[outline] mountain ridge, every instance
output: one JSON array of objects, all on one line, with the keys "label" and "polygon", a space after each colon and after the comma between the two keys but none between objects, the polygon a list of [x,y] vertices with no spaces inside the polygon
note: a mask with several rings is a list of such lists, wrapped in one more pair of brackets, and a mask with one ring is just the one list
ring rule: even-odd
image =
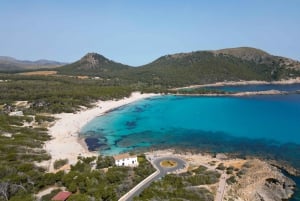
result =
[{"label": "mountain ridge", "polygon": [[216,50],[195,51],[186,53],[180,53],[165,55],[147,64],[135,67],[120,63],[107,58],[97,53],[88,53],[78,60],[72,63],[55,68],[58,74],[74,76],[83,76],[98,77],[115,85],[125,85],[129,84],[134,86],[175,87],[198,84],[206,84],[225,81],[255,80],[268,81],[275,81],[283,79],[288,79],[300,77],[300,62],[292,59],[278,56],[274,56],[262,50],[249,47],[241,47],[237,48],[231,48]]},{"label": "mountain ridge", "polygon": [[66,63],[55,61],[45,59],[41,59],[33,61],[27,60],[19,60],[13,57],[5,56],[0,56],[0,71],[5,71],[9,72],[13,71],[32,70],[36,69],[53,68],[59,67],[65,65]]},{"label": "mountain ridge", "polygon": [[116,62],[96,53],[88,53],[79,60],[73,63],[57,68],[58,74],[96,76],[105,79],[115,80],[114,84],[142,83],[142,85],[155,85],[172,87],[195,84],[204,84],[223,81],[258,80],[269,81],[292,78],[300,76],[300,62],[292,59],[272,55],[262,50],[248,47],[241,47],[239,48],[232,48],[217,50],[194,51],[194,52],[172,54],[162,56],[151,62],[142,66],[134,67]]}]

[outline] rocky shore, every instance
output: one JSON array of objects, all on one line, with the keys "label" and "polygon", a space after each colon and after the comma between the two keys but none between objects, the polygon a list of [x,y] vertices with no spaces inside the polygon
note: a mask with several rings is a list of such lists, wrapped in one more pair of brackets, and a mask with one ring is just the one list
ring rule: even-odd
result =
[{"label": "rocky shore", "polygon": [[[223,201],[278,201],[287,200],[293,196],[296,184],[293,180],[285,175],[282,170],[269,161],[265,161],[257,158],[246,159],[234,158],[229,155],[221,154],[212,155],[210,154],[190,152],[186,150],[175,149],[177,150],[170,149],[165,150],[156,150],[145,154],[149,154],[157,156],[174,156],[183,159],[187,164],[186,168],[183,172],[198,166],[204,166],[211,170],[217,170],[223,175],[225,175],[226,181],[223,198]],[[217,193],[217,188],[221,182],[221,178],[218,183],[213,185],[207,185],[206,188],[210,190],[213,194]]]},{"label": "rocky shore", "polygon": [[236,178],[236,182],[228,187],[227,193],[225,196],[227,199],[248,201],[280,201],[288,199],[293,195],[293,191],[296,185],[294,181],[284,175],[277,167],[273,166],[266,162],[256,159],[252,159],[254,160],[249,160],[244,164],[242,168],[237,174]]}]

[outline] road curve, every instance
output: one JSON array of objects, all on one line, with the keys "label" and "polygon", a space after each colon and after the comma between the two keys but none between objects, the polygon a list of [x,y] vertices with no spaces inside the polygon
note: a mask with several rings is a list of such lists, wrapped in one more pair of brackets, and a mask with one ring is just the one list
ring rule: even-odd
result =
[{"label": "road curve", "polygon": [[[185,168],[186,164],[182,159],[175,157],[169,156],[171,157],[167,156],[166,157],[162,157],[154,158],[150,161],[156,170],[156,172],[155,172],[142,181],[127,193],[118,200],[121,201],[132,201],[135,196],[137,196],[154,181],[158,180],[166,175],[167,173],[176,171],[177,170]],[[176,162],[177,164],[177,166],[170,168],[163,167],[159,164],[164,160],[172,160]]]}]

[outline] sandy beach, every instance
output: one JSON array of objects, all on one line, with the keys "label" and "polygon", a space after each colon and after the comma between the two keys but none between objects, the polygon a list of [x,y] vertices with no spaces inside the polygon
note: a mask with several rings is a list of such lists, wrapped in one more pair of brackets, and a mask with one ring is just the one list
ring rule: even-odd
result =
[{"label": "sandy beach", "polygon": [[97,156],[98,153],[89,152],[86,145],[78,136],[80,129],[90,121],[97,116],[105,114],[106,112],[119,107],[139,100],[159,95],[157,94],[142,94],[138,92],[133,92],[129,98],[125,98],[120,100],[100,101],[96,102],[94,107],[88,109],[84,108],[80,111],[76,113],[66,113],[56,114],[53,116],[57,119],[54,124],[50,127],[48,132],[52,139],[45,144],[46,151],[50,154],[52,158],[48,166],[50,172],[54,171],[53,166],[54,161],[61,159],[68,159],[69,164],[76,164],[78,156],[82,156],[86,157],[93,156]]}]

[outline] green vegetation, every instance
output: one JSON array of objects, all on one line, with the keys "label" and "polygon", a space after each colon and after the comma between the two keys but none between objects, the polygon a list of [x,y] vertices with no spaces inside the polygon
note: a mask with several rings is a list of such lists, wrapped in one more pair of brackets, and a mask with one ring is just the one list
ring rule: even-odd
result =
[{"label": "green vegetation", "polygon": [[[79,161],[74,165],[72,165],[70,173],[65,173],[61,171],[56,173],[45,173],[45,169],[36,166],[35,163],[50,159],[50,157],[43,148],[43,143],[49,139],[46,129],[38,128],[32,128],[22,127],[24,122],[29,122],[33,120],[32,117],[25,116],[23,117],[15,117],[4,114],[0,114],[0,201],[5,200],[33,200],[33,194],[43,189],[54,185],[68,187],[66,189],[79,195],[72,195],[71,200],[77,200],[78,197],[100,200],[116,200],[139,182],[155,171],[152,166],[143,155],[139,157],[140,166],[134,168],[120,167],[114,167],[114,161],[112,157],[103,156],[86,158],[78,157]],[[67,163],[67,160],[57,160],[54,164],[56,169]],[[40,121],[53,120],[46,117],[39,117]],[[53,193],[44,197],[43,200],[48,200],[52,197]],[[100,170],[100,168],[109,168],[106,170]]]},{"label": "green vegetation", "polygon": [[[272,56],[266,53],[262,54],[262,51],[251,48],[238,48],[233,51],[222,51],[217,53],[206,51],[201,51],[163,56],[149,64],[135,68],[114,62],[98,54],[94,54],[84,57],[80,60],[72,64],[61,67],[57,69],[60,74],[75,75],[82,75],[97,76],[104,80],[111,79],[116,83],[120,83],[137,87],[150,87],[154,89],[161,89],[186,86],[186,85],[210,83],[224,81],[255,80],[265,80],[267,81],[285,79],[298,76],[300,75],[299,69],[300,64],[294,61],[292,62],[295,67],[291,67],[291,62],[284,58]],[[97,62],[90,62],[92,60]]]},{"label": "green vegetation", "polygon": [[140,182],[148,176],[152,174],[155,170],[153,166],[147,161],[145,155],[139,155],[138,158],[139,166],[134,168],[135,177],[133,179],[136,184]]},{"label": "green vegetation", "polygon": [[[147,65],[135,68],[111,61],[100,55],[94,54],[89,54],[79,61],[72,64],[57,68],[58,75],[48,76],[29,76],[13,74],[0,74],[0,201],[7,200],[18,200],[29,201],[34,200],[33,194],[52,185],[65,186],[70,191],[76,193],[68,200],[116,200],[144,178],[154,172],[154,168],[142,155],[138,157],[140,165],[134,168],[115,167],[113,158],[104,156],[85,158],[79,157],[78,163],[72,166],[70,172],[45,173],[45,169],[37,166],[36,163],[51,159],[43,148],[44,143],[51,138],[41,124],[55,121],[49,114],[65,112],[76,112],[82,106],[91,107],[96,100],[105,100],[118,99],[129,96],[133,91],[149,92],[198,94],[207,93],[224,93],[207,89],[196,89],[172,91],[171,88],[195,84],[205,84],[219,81],[256,80],[276,80],[300,76],[299,63],[280,57],[275,57],[254,49],[243,48],[225,51],[213,52],[202,51],[189,53],[164,56]],[[220,175],[216,172],[208,171],[204,166],[180,175],[168,175],[160,181],[154,183],[142,193],[138,200],[145,200],[154,199],[161,200],[213,200],[212,194],[208,191],[194,186],[216,183]],[[238,172],[231,167],[227,168],[221,163],[217,169],[224,170],[229,174],[236,175],[236,177],[230,177],[227,182],[232,183],[235,179],[244,174],[247,164]],[[20,110],[26,115],[21,117],[8,116],[9,112]],[[35,119],[39,127],[23,127],[24,123],[30,123]],[[55,162],[55,168],[59,168],[68,161],[60,160]],[[15,101],[29,101],[27,106],[16,106]],[[55,191],[51,195],[43,196],[44,201],[50,200]],[[82,79],[75,76],[87,75],[91,77]]]},{"label": "green vegetation", "polygon": [[101,55],[94,53],[88,53],[80,60],[71,64],[66,65],[62,67],[54,69],[56,70],[60,73],[66,75],[82,75],[97,76],[101,76],[101,78],[114,78],[116,74],[116,72],[124,70],[128,70],[129,66],[118,63],[108,59]]},{"label": "green vegetation", "polygon": [[[79,158],[79,161],[75,165],[71,166],[71,170],[68,174],[61,171],[54,173],[45,173],[41,170],[35,170],[33,164],[21,164],[19,169],[13,170],[6,169],[5,173],[1,168],[2,179],[9,170],[10,175],[5,176],[6,182],[0,182],[0,188],[4,188],[7,186],[6,194],[0,193],[0,200],[5,199],[5,195],[10,200],[17,200],[21,196],[25,198],[28,197],[28,200],[32,199],[32,193],[36,192],[48,186],[56,185],[59,186],[64,186],[70,191],[77,194],[76,195],[72,195],[71,200],[77,200],[77,197],[100,200],[117,200],[139,182],[153,172],[150,164],[145,160],[142,161],[141,166],[133,168],[125,167],[118,167],[112,166],[105,171],[97,169],[92,169],[91,163],[96,160],[96,157],[92,157],[88,158]],[[47,195],[43,196],[42,201],[49,201],[59,190],[56,190]]]},{"label": "green vegetation", "polygon": [[185,183],[189,185],[194,186],[208,184],[212,184],[218,182],[220,175],[219,173],[215,171],[207,170],[207,168],[203,166],[199,166],[197,169],[190,171],[186,173],[182,173],[181,176],[183,176],[185,180]]},{"label": "green vegetation", "polygon": [[[93,197],[104,200],[115,200],[140,181],[153,172],[152,166],[147,162],[143,156],[138,158],[142,160],[140,166],[136,168],[123,168],[113,167],[114,161],[111,157],[85,158],[80,158],[79,162],[71,167],[71,171],[67,174],[60,172],[55,174],[49,173],[45,173],[45,169],[36,166],[35,163],[50,159],[50,157],[43,148],[44,142],[50,139],[46,128],[22,127],[25,122],[29,123],[35,120],[40,125],[45,122],[51,122],[55,119],[46,113],[75,112],[81,106],[90,107],[92,102],[98,100],[119,99],[130,95],[133,90],[132,86],[120,86],[109,81],[97,80],[83,80],[70,77],[65,77],[25,76],[0,74],[0,79],[9,81],[0,83],[0,104],[1,106],[0,115],[0,200],[33,200],[33,194],[51,185],[66,186],[68,190],[79,193],[82,198],[87,197]],[[21,110],[26,116],[18,117],[9,116],[6,114],[15,110]],[[15,107],[15,101],[28,101],[29,107]],[[67,162],[66,160],[60,160],[55,162],[55,168],[59,168]],[[97,169],[110,167],[106,173]],[[69,199],[77,200],[76,194]],[[96,166],[96,170],[91,169]]]},{"label": "green vegetation", "polygon": [[[125,167],[119,167],[113,166],[109,163],[103,164],[102,167],[106,167],[111,166],[107,170],[96,169],[92,169],[92,164],[96,159],[98,165],[102,162],[111,161],[111,157],[103,157],[99,156],[98,158],[92,157],[84,158],[80,157],[76,165],[71,166],[71,170],[68,174],[61,171],[55,174],[47,173],[42,180],[48,183],[44,183],[43,186],[50,185],[62,185],[66,187],[70,191],[77,194],[71,196],[70,200],[117,200],[124,194],[132,188],[139,182],[145,178],[154,171],[148,171],[151,164],[142,156],[138,157],[143,160],[141,160],[141,165],[137,167],[133,168]],[[52,198],[48,195],[43,197]],[[42,199],[46,201],[49,199]],[[50,194],[53,196],[53,193]],[[152,170],[154,168],[150,168]]]},{"label": "green vegetation", "polygon": [[60,168],[68,163],[68,159],[59,159],[61,160],[56,160],[53,165],[55,169],[59,169]]},{"label": "green vegetation", "polygon": [[138,196],[133,200],[182,200],[199,201],[203,200],[204,201],[209,201],[214,199],[213,194],[206,189],[205,188],[197,187],[198,185],[211,184],[218,182],[220,174],[214,171],[208,171],[205,167],[201,166],[196,169],[188,172],[177,175],[171,174],[166,176],[159,181],[153,183]]},{"label": "green vegetation", "polygon": [[233,176],[229,177],[226,181],[226,183],[230,185],[235,183],[236,181],[236,180],[235,176]]},{"label": "green vegetation", "polygon": [[235,168],[232,166],[230,166],[226,168],[226,174],[233,174]]},{"label": "green vegetation", "polygon": [[[90,103],[100,99],[103,100],[119,99],[130,95],[133,89],[128,86],[116,86],[110,85],[108,86],[100,81],[86,80],[82,80],[73,78],[63,77],[28,76],[6,75],[2,75],[5,79],[9,79],[12,81],[0,83],[0,105],[4,104],[12,106],[14,101],[27,101],[31,104],[30,108],[24,108],[24,112],[28,114],[33,114],[37,112],[47,112],[52,113],[69,112],[73,112],[79,109],[78,106],[85,106],[89,107]],[[43,118],[39,116],[38,118]]]},{"label": "green vegetation", "polygon": [[220,163],[217,167],[217,169],[221,170],[225,170],[226,168],[223,163]]},{"label": "green vegetation", "polygon": [[51,201],[51,198],[55,196],[55,195],[62,190],[58,189],[55,189],[57,190],[50,191],[52,192],[48,194],[41,197],[41,200],[44,201]]},{"label": "green vegetation", "polygon": [[188,94],[186,95],[193,94],[229,94],[229,92],[227,92],[215,89],[205,88],[182,88],[184,89],[173,90],[174,93],[181,94]]},{"label": "green vegetation", "polygon": [[42,124],[44,122],[52,122],[56,119],[55,118],[51,116],[39,115],[35,115],[35,120],[38,124]]},{"label": "green vegetation", "polygon": [[45,170],[34,165],[35,162],[39,162],[50,159],[50,157],[43,148],[43,143],[50,138],[49,137],[44,129],[34,128],[29,128],[21,127],[24,121],[29,120],[25,117],[14,117],[0,114],[0,190],[0,200],[6,200],[6,198],[12,200],[32,200],[32,193],[37,191],[40,187],[41,178],[43,177]]},{"label": "green vegetation", "polygon": [[96,166],[97,169],[107,168],[113,166],[115,163],[114,158],[110,156],[103,156],[99,155],[97,159]]}]

